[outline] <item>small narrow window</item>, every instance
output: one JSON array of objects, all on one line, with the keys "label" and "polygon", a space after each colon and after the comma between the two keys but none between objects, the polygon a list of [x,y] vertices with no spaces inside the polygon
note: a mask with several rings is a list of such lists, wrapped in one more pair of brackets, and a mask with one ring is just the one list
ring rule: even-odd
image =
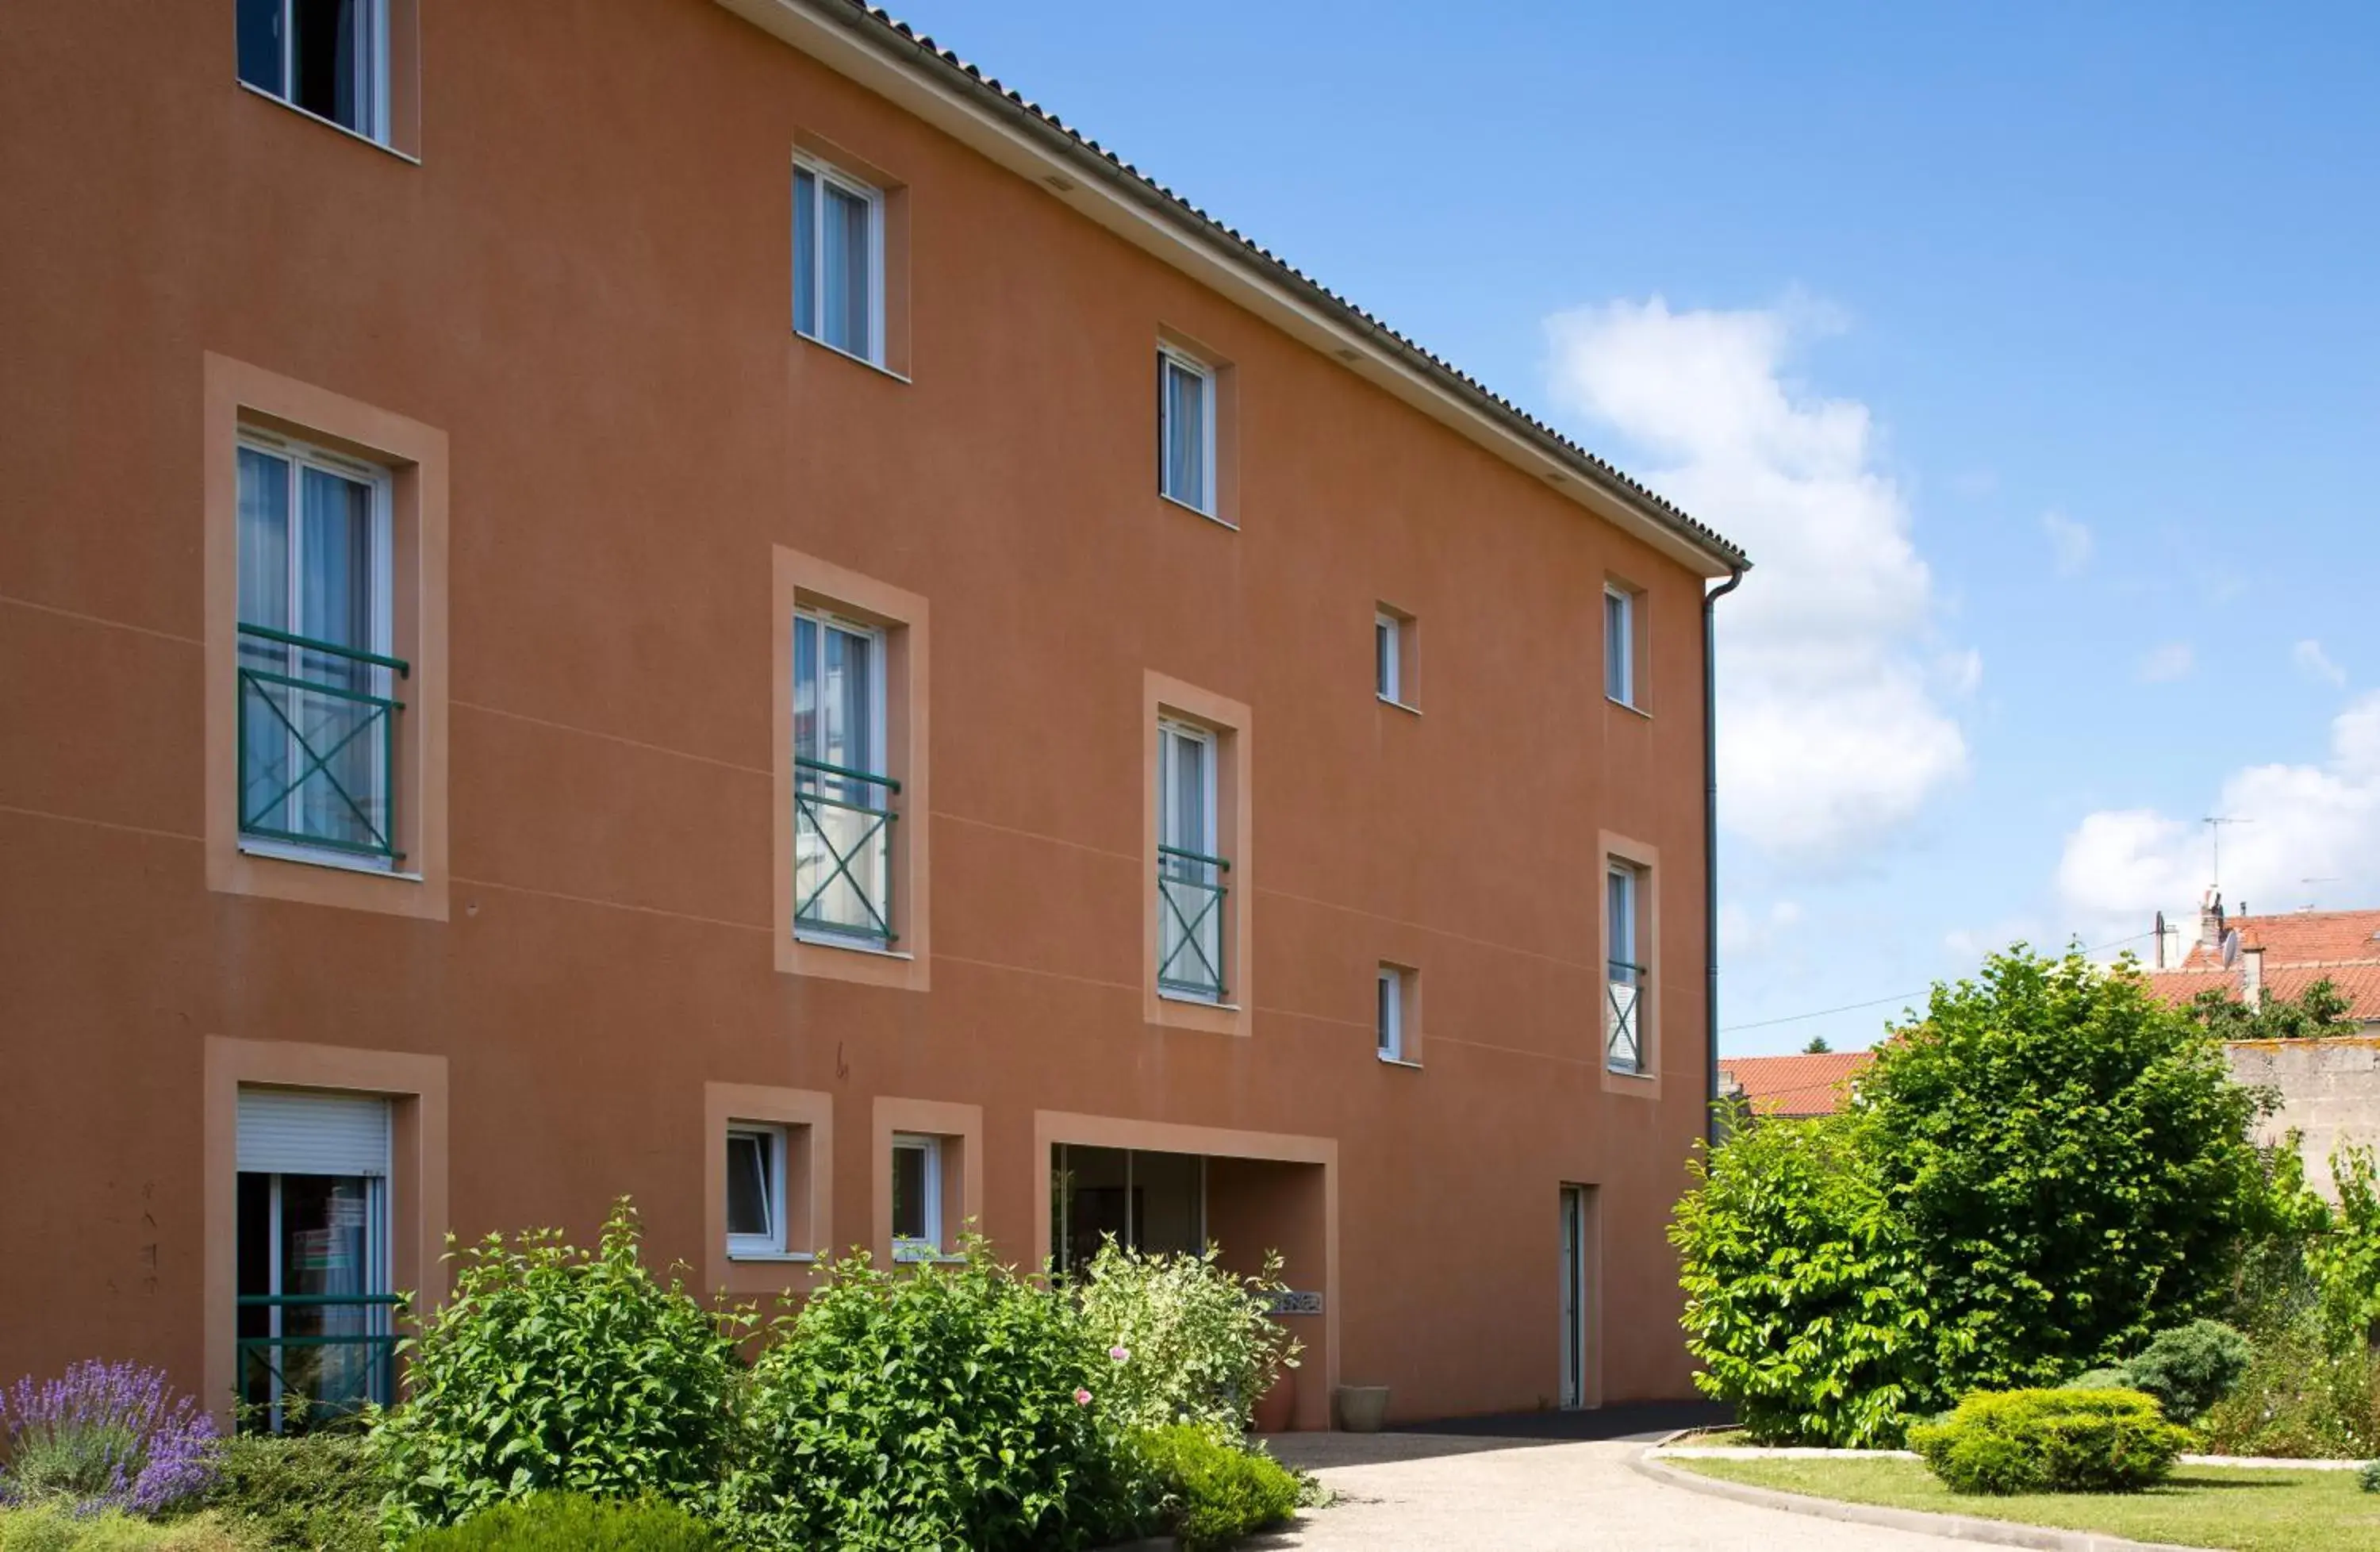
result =
[{"label": "small narrow window", "polygon": [[731,1127],[726,1137],[726,1216],[729,1255],[775,1255],[786,1253],[785,1209],[785,1134],[782,1127]]},{"label": "small narrow window", "polygon": [[389,655],[392,629],[391,479],[387,471],[279,437],[243,431],[237,454],[238,827],[243,845],[386,869],[400,862],[395,821],[398,686],[409,665]]},{"label": "small narrow window", "polygon": [[1215,515],[1215,380],[1212,369],[1174,349],[1159,349],[1160,493],[1208,515]]},{"label": "small narrow window", "polygon": [[1229,861],[1217,855],[1217,739],[1212,730],[1167,720],[1159,728],[1159,988],[1167,993],[1220,1002],[1226,996],[1223,923]]},{"label": "small narrow window", "polygon": [[308,113],[381,143],[389,143],[387,0],[237,0],[237,47],[240,80]]},{"label": "small narrow window", "polygon": [[1634,866],[1616,861],[1609,865],[1607,877],[1606,928],[1609,957],[1606,1006],[1607,1064],[1611,1071],[1632,1074],[1643,1073],[1645,1063],[1642,1013],[1647,966],[1642,962],[1640,908],[1642,875]]},{"label": "small narrow window", "polygon": [[893,1139],[892,1167],[892,1229],[895,1260],[925,1260],[943,1253],[941,1200],[942,1196],[941,1138],[901,1134]]},{"label": "small narrow window", "polygon": [[1629,707],[1636,704],[1636,685],[1634,596],[1621,588],[1608,586],[1604,597],[1604,650],[1608,698]]},{"label": "small narrow window", "polygon": [[1403,701],[1401,639],[1402,622],[1391,613],[1376,612],[1376,690],[1381,699],[1400,703]]},{"label": "small narrow window", "polygon": [[795,164],[794,183],[794,306],[795,333],[871,363],[883,365],[883,199],[880,191],[821,164],[802,162]]},{"label": "small narrow window", "polygon": [[1382,1061],[1401,1061],[1405,1060],[1405,971],[1385,964],[1379,967],[1378,976],[1377,1041],[1378,1054]]},{"label": "small narrow window", "polygon": [[805,937],[883,948],[897,939],[892,891],[894,803],[901,786],[885,770],[886,643],[882,630],[817,610],[801,610],[795,618],[795,931]]}]

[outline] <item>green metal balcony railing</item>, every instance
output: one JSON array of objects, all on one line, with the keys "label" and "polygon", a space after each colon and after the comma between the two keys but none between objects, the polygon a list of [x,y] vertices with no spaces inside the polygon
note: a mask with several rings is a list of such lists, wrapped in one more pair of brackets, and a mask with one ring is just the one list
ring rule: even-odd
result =
[{"label": "green metal balcony railing", "polygon": [[888,947],[898,939],[893,921],[892,846],[897,815],[891,806],[902,785],[891,778],[798,757],[795,760],[796,827],[795,870],[795,924],[797,930],[860,939]]},{"label": "green metal balcony railing", "polygon": [[1613,1072],[1633,1074],[1643,1072],[1640,1018],[1642,1004],[1641,990],[1646,966],[1613,960],[1609,965],[1607,983],[1607,1067]]},{"label": "green metal balcony railing", "polygon": [[1227,859],[1186,849],[1160,844],[1157,884],[1160,904],[1158,987],[1162,990],[1216,1001],[1224,1001],[1227,992],[1223,924],[1228,890],[1221,879],[1232,865]]},{"label": "green metal balcony railing", "polygon": [[236,1362],[244,1425],[261,1425],[276,1432],[296,1430],[356,1411],[368,1401],[388,1406],[395,1400],[395,1360],[400,1339],[392,1328],[404,1298],[397,1294],[303,1294],[238,1295],[236,1301],[242,1332],[237,1338]]},{"label": "green metal balcony railing", "polygon": [[403,857],[395,843],[395,717],[405,703],[381,693],[389,676],[409,677],[406,661],[244,623],[238,626],[238,817],[241,834],[395,862]]}]

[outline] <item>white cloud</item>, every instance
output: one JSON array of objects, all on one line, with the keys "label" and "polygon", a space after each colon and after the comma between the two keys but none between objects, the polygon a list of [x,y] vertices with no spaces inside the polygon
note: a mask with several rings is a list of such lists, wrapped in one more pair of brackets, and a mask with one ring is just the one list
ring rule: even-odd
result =
[{"label": "white cloud", "polygon": [[2313,678],[2329,683],[2334,686],[2344,687],[2348,680],[2347,673],[2328,656],[2317,640],[2306,639],[2296,643],[2292,650],[2292,661],[2299,671]]},{"label": "white cloud", "polygon": [[2041,524],[2050,542],[2056,574],[2062,577],[2074,577],[2087,568],[2095,551],[2095,536],[2088,527],[2054,509],[2042,514]]},{"label": "white cloud", "polygon": [[1756,912],[1732,902],[1721,903],[1718,920],[1719,951],[1722,961],[1764,956],[1794,936],[1805,917],[1800,903],[1791,900],[1773,901],[1765,912]]},{"label": "white cloud", "polygon": [[[2380,894],[2380,691],[2360,697],[2332,721],[2329,756],[2319,764],[2254,766],[2231,774],[2208,812],[2249,821],[2222,828],[2223,891],[2235,909],[2243,900],[2266,912],[2301,906],[2308,878],[2338,879],[2338,898],[2368,902]],[[2090,813],[2068,837],[2055,882],[2061,902],[2095,943],[2148,929],[2153,913],[2162,908],[2171,922],[2194,922],[2197,897],[2209,881],[2212,855],[2206,828],[2196,817],[2176,818],[2143,808]]]},{"label": "white cloud", "polygon": [[[1965,773],[1968,749],[1961,727],[1940,705],[1932,577],[1911,540],[1909,511],[1898,485],[1875,467],[1875,434],[1864,405],[1817,396],[1783,375],[1794,344],[1834,322],[1805,303],[1767,310],[1673,312],[1659,297],[1573,310],[1548,319],[1552,391],[1564,407],[1611,426],[1658,461],[1646,480],[1745,547],[1755,564],[1742,591],[1718,606],[1721,816],[1729,829],[1771,853],[1803,859],[1846,856],[1912,818],[1933,794]],[[1949,672],[1953,689],[1980,678],[1980,660],[1969,655]]]},{"label": "white cloud", "polygon": [[2172,683],[2187,677],[2195,668],[2194,650],[2188,642],[2172,642],[2155,648],[2143,656],[2138,667],[2138,675],[2143,682],[2152,684]]}]

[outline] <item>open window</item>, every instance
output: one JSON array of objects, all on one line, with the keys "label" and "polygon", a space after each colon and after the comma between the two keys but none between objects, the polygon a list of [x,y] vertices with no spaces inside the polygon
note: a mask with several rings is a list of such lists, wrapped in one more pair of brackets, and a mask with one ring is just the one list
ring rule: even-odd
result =
[{"label": "open window", "polygon": [[782,1256],[791,1247],[787,1232],[787,1142],[785,1127],[775,1125],[738,1123],[731,1125],[726,1134],[726,1189],[725,1210],[728,1253],[731,1257]]},{"label": "open window", "polygon": [[904,1134],[893,1137],[892,1165],[892,1236],[895,1261],[930,1260],[948,1253],[944,1226],[943,1139],[936,1136]]}]

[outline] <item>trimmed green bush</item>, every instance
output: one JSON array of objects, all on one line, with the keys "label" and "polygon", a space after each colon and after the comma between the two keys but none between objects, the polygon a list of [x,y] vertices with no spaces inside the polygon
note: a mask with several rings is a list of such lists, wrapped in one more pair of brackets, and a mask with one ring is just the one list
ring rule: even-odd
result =
[{"label": "trimmed green bush", "polygon": [[2118,1366],[2122,1388],[2142,1391],[2157,1400],[2168,1421],[2190,1425],[2235,1388],[2250,1367],[2252,1351],[2247,1339],[2227,1324],[2203,1319],[2158,1333],[2148,1345]]},{"label": "trimmed green bush", "polygon": [[462,1255],[453,1299],[425,1321],[411,1353],[408,1402],[382,1419],[372,1438],[393,1488],[384,1522],[393,1534],[458,1521],[501,1500],[549,1490],[699,1502],[712,1492],[726,1466],[729,1392],[736,1368],[731,1334],[674,1280],[664,1288],[640,1262],[637,1217],[624,1199],[605,1225],[598,1250],[582,1253],[550,1230],[525,1233],[511,1246],[497,1233]]},{"label": "trimmed green bush", "polygon": [[220,1473],[206,1501],[247,1543],[264,1552],[381,1552],[380,1514],[385,1488],[366,1438],[358,1433],[319,1432],[293,1437],[242,1433],[226,1441],[220,1456]]},{"label": "trimmed green bush", "polygon": [[968,1237],[960,1264],[878,1270],[864,1254],[838,1262],[754,1365],[740,1417],[738,1460],[722,1494],[722,1526],[736,1543],[768,1548],[835,1548],[849,1552],[1017,1552],[1082,1548],[1132,1529],[1133,1490],[1123,1472],[1121,1432],[1107,1422],[1097,1390],[1112,1361],[1087,1338],[1072,1303],[1000,1266],[980,1237]]},{"label": "trimmed green bush", "polygon": [[76,1513],[70,1505],[55,1502],[21,1508],[0,1508],[0,1552],[251,1552],[254,1544],[233,1534],[212,1512],[162,1523],[111,1510],[89,1515]]},{"label": "trimmed green bush", "polygon": [[2165,1481],[2190,1436],[2188,1431],[2165,1420],[2155,1399],[2133,1390],[2025,1389],[1972,1394],[1946,1418],[1909,1429],[1909,1441],[1937,1475],[1956,1493],[2001,1495],[2046,1492],[2135,1492]]},{"label": "trimmed green bush", "polygon": [[1261,1273],[1245,1279],[1217,1266],[1218,1248],[1211,1245],[1201,1255],[1148,1255],[1120,1247],[1111,1235],[1089,1263],[1077,1288],[1082,1319],[1092,1340],[1109,1355],[1090,1386],[1099,1392],[1105,1415],[1125,1426],[1152,1429],[1186,1422],[1204,1427],[1220,1442],[1234,1442],[1247,1431],[1253,1408],[1283,1367],[1296,1367],[1301,1345],[1271,1314],[1269,1295],[1283,1291],[1279,1254],[1269,1256]]},{"label": "trimmed green bush", "polygon": [[2380,1493],[2380,1460],[2365,1461],[2357,1473],[2360,1490],[2368,1493]]},{"label": "trimmed green bush", "polygon": [[1135,1436],[1134,1447],[1164,1491],[1168,1516],[1186,1552],[1219,1552],[1249,1534],[1289,1518],[1299,1506],[1303,1487],[1298,1479],[1270,1457],[1218,1442],[1208,1431],[1194,1425],[1179,1425]]},{"label": "trimmed green bush", "polygon": [[540,1493],[498,1504],[452,1526],[421,1532],[404,1544],[405,1552],[716,1552],[722,1546],[711,1528],[665,1500],[604,1501],[577,1494]]}]

